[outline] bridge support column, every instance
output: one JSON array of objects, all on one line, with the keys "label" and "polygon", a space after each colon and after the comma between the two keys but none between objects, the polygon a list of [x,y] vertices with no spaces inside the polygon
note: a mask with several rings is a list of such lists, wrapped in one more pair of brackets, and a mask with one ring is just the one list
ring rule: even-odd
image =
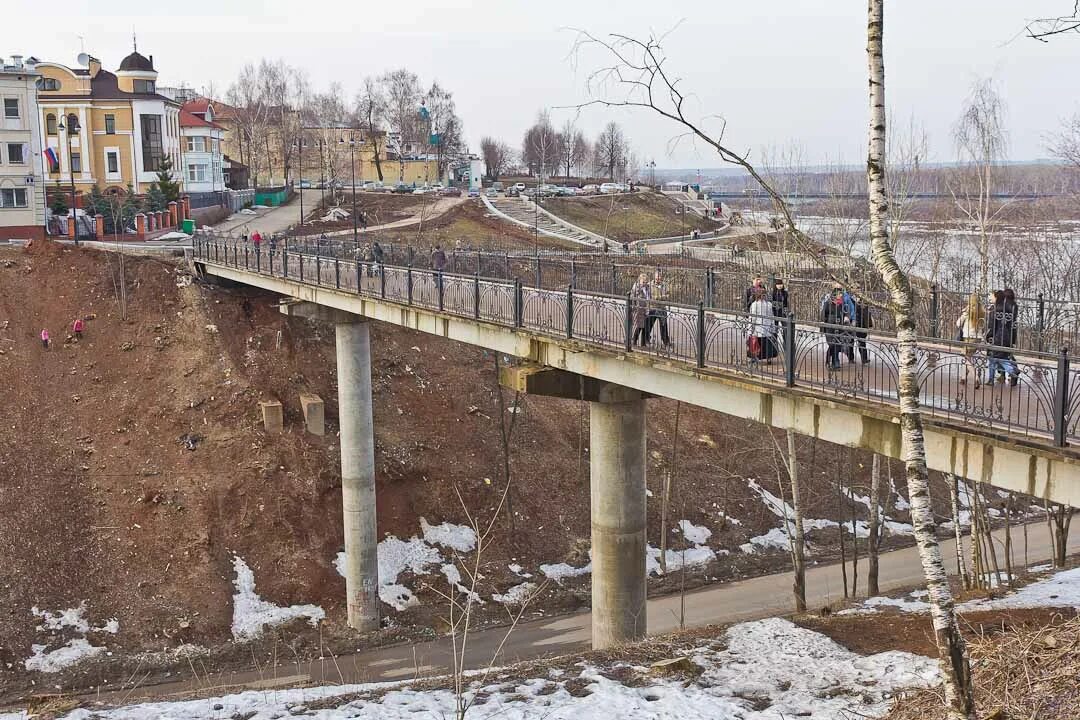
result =
[{"label": "bridge support column", "polygon": [[644,638],[647,629],[646,616],[646,398],[651,396],[634,389],[557,369],[528,363],[500,368],[500,383],[519,392],[590,402],[590,457],[592,580],[592,647],[601,649]]},{"label": "bridge support column", "polygon": [[345,558],[344,576],[346,581],[348,626],[363,632],[379,628],[376,495],[369,325],[358,316],[314,303],[290,301],[279,305],[282,314],[321,320],[335,325]]},{"label": "bridge support column", "polygon": [[592,647],[601,649],[641,639],[646,635],[646,579],[645,564],[646,542],[646,401],[640,399],[590,402],[592,593]]},{"label": "bridge support column", "polygon": [[376,501],[375,488],[370,345],[368,324],[364,322],[349,322],[336,324],[336,337],[340,438],[348,625],[357,630],[376,630],[379,625]]}]

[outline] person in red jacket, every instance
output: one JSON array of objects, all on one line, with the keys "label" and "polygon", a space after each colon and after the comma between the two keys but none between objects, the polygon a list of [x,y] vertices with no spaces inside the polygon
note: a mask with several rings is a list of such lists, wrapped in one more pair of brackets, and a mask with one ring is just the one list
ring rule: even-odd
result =
[{"label": "person in red jacket", "polygon": [[47,350],[49,346],[50,337],[47,329],[42,329],[40,336],[41,338],[43,348]]},{"label": "person in red jacket", "polygon": [[82,318],[76,318],[72,325],[72,329],[74,337],[78,340],[82,340],[82,334],[84,327]]}]

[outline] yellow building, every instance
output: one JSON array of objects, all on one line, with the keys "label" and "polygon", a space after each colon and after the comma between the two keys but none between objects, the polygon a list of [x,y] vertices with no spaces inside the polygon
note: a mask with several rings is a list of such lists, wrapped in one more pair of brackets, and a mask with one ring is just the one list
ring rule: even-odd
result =
[{"label": "yellow building", "polygon": [[156,92],[157,75],[152,59],[133,52],[122,60],[116,73],[105,70],[99,59],[83,54],[79,58],[86,68],[71,68],[54,62],[38,62],[34,68],[41,76],[38,82],[41,142],[45,158],[45,175],[51,190],[58,183],[67,192],[74,183],[77,192],[86,193],[96,184],[104,190],[116,187],[124,188],[130,183],[137,193],[145,193],[156,178],[164,157],[172,158],[174,179],[181,182],[179,104]]}]

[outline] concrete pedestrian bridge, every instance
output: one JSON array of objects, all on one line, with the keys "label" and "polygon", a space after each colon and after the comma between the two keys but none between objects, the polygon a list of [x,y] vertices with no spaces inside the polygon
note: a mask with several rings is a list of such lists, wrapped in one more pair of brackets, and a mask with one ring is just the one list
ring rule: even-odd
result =
[{"label": "concrete pedestrian bridge", "polygon": [[[369,629],[378,618],[374,473],[368,321],[378,321],[444,337],[519,358],[521,363],[505,369],[501,382],[520,391],[590,401],[591,497],[593,556],[593,645],[600,648],[645,635],[645,405],[649,397],[665,397],[831,442],[903,459],[897,402],[898,352],[894,336],[872,333],[865,339],[869,362],[826,368],[826,333],[847,328],[777,318],[777,357],[766,364],[746,358],[747,313],[672,303],[653,303],[666,322],[670,343],[663,346],[655,328],[650,346],[633,345],[634,298],[584,290],[534,287],[520,280],[383,265],[279,247],[258,252],[233,238],[198,234],[194,241],[194,264],[200,274],[279,293],[285,314],[321,318],[337,325],[337,354],[350,626]],[[975,384],[986,372],[985,348],[968,358],[960,344],[934,339],[919,343],[918,362],[928,464],[934,469],[1057,502],[1080,507],[1080,381],[1067,353],[1015,352],[1020,378],[1018,386]]]}]

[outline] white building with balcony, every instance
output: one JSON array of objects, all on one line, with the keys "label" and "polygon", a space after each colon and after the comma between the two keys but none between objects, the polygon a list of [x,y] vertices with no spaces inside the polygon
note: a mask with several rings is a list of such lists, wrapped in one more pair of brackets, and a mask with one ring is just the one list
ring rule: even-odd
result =
[{"label": "white building with balcony", "polygon": [[214,113],[213,104],[206,99],[198,99],[184,104],[180,109],[181,151],[182,164],[179,170],[183,174],[185,191],[189,193],[201,193],[225,191],[223,144],[225,129],[214,121]]},{"label": "white building with balcony", "polygon": [[44,237],[45,218],[45,192],[38,127],[38,109],[36,83],[40,77],[31,64],[23,62],[22,56],[12,56],[10,64],[0,57],[0,240],[15,239],[32,239]]}]

